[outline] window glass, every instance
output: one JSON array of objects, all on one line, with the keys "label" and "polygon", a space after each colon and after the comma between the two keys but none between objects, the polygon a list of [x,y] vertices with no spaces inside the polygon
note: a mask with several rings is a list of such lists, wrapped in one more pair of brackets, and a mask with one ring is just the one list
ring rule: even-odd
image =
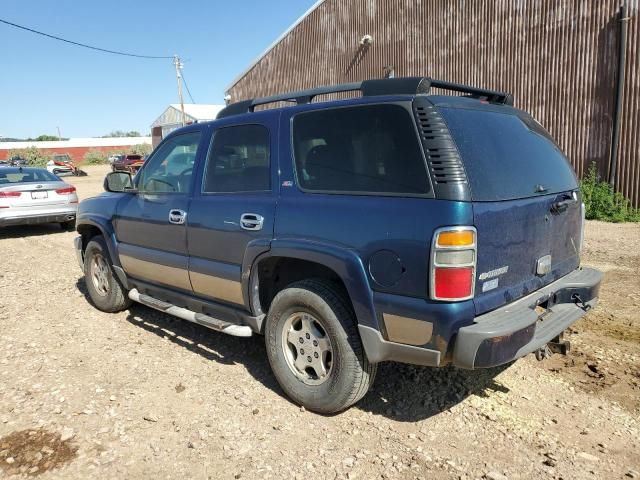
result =
[{"label": "window glass", "polygon": [[316,111],[300,114],[294,118],[293,136],[298,184],[304,189],[320,191],[366,193],[427,194],[430,190],[424,158],[420,149],[413,119],[407,110],[397,105],[369,105],[363,106]]},{"label": "window glass", "polygon": [[222,128],[215,132],[212,145],[207,162],[203,185],[203,191],[208,193],[231,192],[263,191],[270,190],[270,166],[269,133],[268,129],[259,125],[245,125]]},{"label": "window glass", "polygon": [[138,187],[143,193],[190,193],[191,183],[198,145],[200,140],[200,132],[194,132],[175,137],[163,143],[144,167],[139,174]]},{"label": "window glass", "polygon": [[61,181],[60,178],[46,170],[42,169],[23,169],[2,167],[0,170],[0,185],[12,183],[12,184],[36,182],[54,182]]},{"label": "window glass", "polygon": [[577,188],[576,178],[570,165],[565,156],[551,140],[549,134],[531,118],[525,117],[529,126],[517,115],[483,110],[461,109],[441,107],[440,111],[447,124],[461,155],[470,184],[472,199],[478,201],[506,200],[535,196],[542,185],[544,194],[559,193]]}]

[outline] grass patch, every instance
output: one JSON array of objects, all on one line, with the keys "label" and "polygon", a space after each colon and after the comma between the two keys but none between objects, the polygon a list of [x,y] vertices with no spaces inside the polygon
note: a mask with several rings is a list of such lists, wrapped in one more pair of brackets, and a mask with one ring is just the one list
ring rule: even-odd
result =
[{"label": "grass patch", "polygon": [[582,198],[585,205],[585,210],[586,218],[592,220],[599,220],[611,222],[640,222],[640,209],[633,208],[630,201],[619,192],[615,192],[608,182],[602,180],[598,174],[594,162],[590,167],[585,177],[581,180],[580,185],[582,193]]}]

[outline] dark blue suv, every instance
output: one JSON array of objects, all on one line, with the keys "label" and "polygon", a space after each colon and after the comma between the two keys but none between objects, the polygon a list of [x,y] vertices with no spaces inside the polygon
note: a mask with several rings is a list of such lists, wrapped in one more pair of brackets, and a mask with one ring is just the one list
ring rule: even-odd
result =
[{"label": "dark blue suv", "polygon": [[[338,412],[359,400],[371,388],[379,361],[396,361],[435,367],[449,365],[469,369],[497,366],[536,351],[538,356],[568,350],[561,333],[596,304],[602,274],[580,266],[584,213],[577,181],[568,161],[546,131],[528,114],[515,108],[509,94],[419,77],[373,80],[249,100],[229,105],[215,121],[187,126],[165,138],[134,178],[123,172],[110,173],[105,180],[106,193],[82,202],[78,210],[76,247],[91,300],[98,309],[111,313],[129,308],[131,300],[236,337],[264,333],[270,365],[283,390],[297,403],[319,412]],[[359,92],[350,99],[313,102],[319,95]],[[433,87],[461,94],[440,96],[428,94]],[[276,102],[288,102],[288,107],[265,109]]]}]

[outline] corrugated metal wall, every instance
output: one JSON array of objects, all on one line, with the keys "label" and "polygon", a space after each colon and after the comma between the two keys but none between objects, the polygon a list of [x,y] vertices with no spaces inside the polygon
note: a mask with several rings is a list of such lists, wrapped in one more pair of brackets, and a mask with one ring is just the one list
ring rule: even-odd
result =
[{"label": "corrugated metal wall", "polygon": [[[601,173],[606,179],[609,161],[618,54],[620,0],[326,0],[229,89],[233,101],[285,91],[383,76],[385,67],[393,67],[396,76],[421,75],[513,92],[517,106],[531,112],[553,135],[570,158],[578,174],[582,175],[592,162],[596,162]],[[638,130],[640,99],[640,76],[637,71],[640,51],[640,32],[637,20],[638,0],[631,0],[625,98],[616,187],[640,206],[640,159]],[[360,46],[360,40],[366,33],[374,37],[371,46]]]}]

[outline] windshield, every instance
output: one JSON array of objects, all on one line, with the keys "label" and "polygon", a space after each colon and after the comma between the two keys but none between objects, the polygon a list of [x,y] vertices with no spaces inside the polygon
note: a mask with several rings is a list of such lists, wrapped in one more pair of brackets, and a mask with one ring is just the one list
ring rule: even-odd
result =
[{"label": "windshield", "polygon": [[[550,138],[529,128],[518,115],[510,113],[499,113],[495,111],[440,107],[440,111],[448,126],[462,158],[470,184],[472,199],[476,201],[496,201],[530,197],[534,195],[559,193],[577,188],[576,177],[567,159]],[[540,131],[545,131],[531,119],[531,123]]]}]

